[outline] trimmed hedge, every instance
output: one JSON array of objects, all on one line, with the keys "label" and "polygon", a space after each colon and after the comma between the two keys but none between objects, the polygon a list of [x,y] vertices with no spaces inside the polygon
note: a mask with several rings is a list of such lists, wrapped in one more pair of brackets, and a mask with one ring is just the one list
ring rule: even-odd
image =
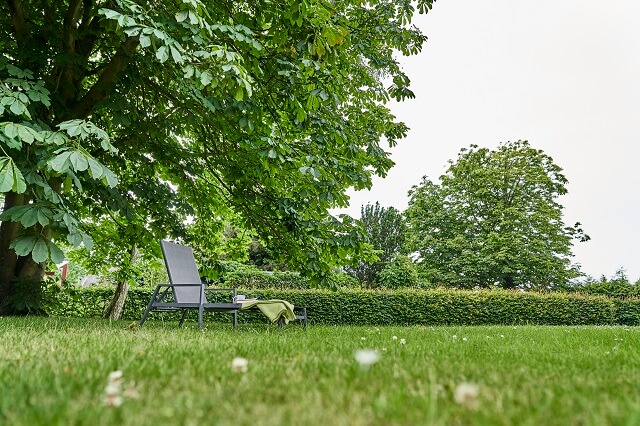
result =
[{"label": "trimmed hedge", "polygon": [[[640,299],[620,300],[597,296],[587,296],[559,293],[522,293],[499,290],[482,290],[478,291],[441,289],[429,290],[344,290],[336,291],[315,289],[297,290],[255,289],[251,290],[239,288],[238,293],[261,299],[285,299],[297,306],[306,306],[310,323],[334,325],[501,325],[524,324],[551,325],[640,325]],[[100,317],[114,290],[106,288],[88,288],[74,291],[74,296],[64,292],[59,294],[56,306],[49,310],[53,316]],[[139,320],[151,296],[152,289],[133,288],[129,291],[122,318],[129,320]],[[241,322],[265,321],[259,312],[246,311],[238,315]],[[150,319],[178,320],[178,313],[151,313]],[[230,320],[228,315],[208,314],[209,319]],[[229,295],[213,293],[216,301],[228,300]]]}]

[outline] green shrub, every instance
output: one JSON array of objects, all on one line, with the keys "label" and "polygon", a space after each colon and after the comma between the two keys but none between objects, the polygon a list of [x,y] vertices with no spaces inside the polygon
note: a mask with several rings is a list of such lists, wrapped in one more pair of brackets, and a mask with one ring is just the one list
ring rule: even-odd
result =
[{"label": "green shrub", "polygon": [[620,268],[610,279],[603,275],[598,281],[592,278],[588,278],[585,282],[580,282],[565,291],[590,295],[598,295],[624,299],[627,298],[640,296],[640,287],[637,283],[633,284],[628,278],[625,270]]},{"label": "green shrub", "polygon": [[[596,296],[588,296],[557,293],[523,293],[500,290],[483,290],[479,291],[439,289],[431,290],[404,289],[398,290],[365,290],[347,289],[336,291],[320,289],[252,289],[239,287],[238,292],[262,299],[285,299],[297,306],[306,306],[311,323],[338,325],[507,325],[516,324],[567,325],[580,324],[605,325],[609,324],[640,325],[640,299],[619,300]],[[55,315],[82,317],[100,317],[114,290],[100,287],[75,290],[75,294],[59,293],[60,307],[50,312]],[[152,290],[147,288],[131,288],[123,312],[123,319],[139,320],[150,298]],[[241,322],[265,321],[259,313],[242,312],[239,316]],[[149,318],[177,321],[179,315],[171,313],[153,313]],[[210,302],[229,301],[229,294],[213,293]],[[208,319],[230,320],[228,315],[208,315]]]},{"label": "green shrub", "polygon": [[399,255],[394,258],[394,260],[382,269],[378,276],[378,283],[385,288],[393,289],[405,287],[416,287],[418,283],[418,274],[416,266],[409,257],[403,255]]}]

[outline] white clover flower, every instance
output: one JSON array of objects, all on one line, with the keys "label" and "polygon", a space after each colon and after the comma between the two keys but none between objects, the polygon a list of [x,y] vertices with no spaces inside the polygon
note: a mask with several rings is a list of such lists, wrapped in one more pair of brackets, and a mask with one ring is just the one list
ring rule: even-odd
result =
[{"label": "white clover flower", "polygon": [[506,337],[505,336],[501,334],[500,337],[502,338]]},{"label": "white clover flower", "polygon": [[231,366],[232,370],[236,373],[246,373],[248,370],[248,360],[244,358],[240,357],[237,357],[232,360],[232,364]]},{"label": "white clover flower", "polygon": [[117,370],[112,372],[111,372],[108,377],[108,380],[111,382],[119,381],[123,376],[123,372],[119,370]]},{"label": "white clover flower", "polygon": [[393,337],[392,335],[392,340],[397,340],[398,338],[398,337],[394,335]]},{"label": "white clover flower", "polygon": [[403,338],[401,338],[399,342],[401,344],[406,344],[406,340]]},{"label": "white clover flower", "polygon": [[456,403],[470,409],[477,409],[479,404],[478,396],[479,392],[479,388],[477,384],[469,383],[464,382],[457,386],[454,393],[454,399]]},{"label": "white clover flower", "polygon": [[467,338],[465,337],[462,338],[463,341],[467,341]]},{"label": "white clover flower", "polygon": [[362,342],[363,341],[366,340],[366,337],[362,336],[364,337],[361,337]]},{"label": "white clover flower", "polygon": [[106,406],[118,407],[122,404],[123,400],[121,396],[121,380],[123,376],[122,371],[118,370],[109,373],[108,377],[108,381],[104,391],[105,392],[105,396],[103,401]]},{"label": "white clover flower", "polygon": [[361,350],[354,351],[354,356],[356,360],[359,364],[361,368],[366,369],[377,362],[380,357],[377,351],[369,349],[365,349]]},{"label": "white clover flower", "polygon": [[120,385],[116,383],[109,383],[105,388],[105,394],[108,395],[119,395],[120,391]]},{"label": "white clover flower", "polygon": [[457,339],[458,336],[457,335],[453,335],[452,338],[453,340]]},{"label": "white clover flower", "polygon": [[106,395],[106,396],[104,400],[105,405],[108,406],[118,407],[122,405],[123,399],[120,395]]}]

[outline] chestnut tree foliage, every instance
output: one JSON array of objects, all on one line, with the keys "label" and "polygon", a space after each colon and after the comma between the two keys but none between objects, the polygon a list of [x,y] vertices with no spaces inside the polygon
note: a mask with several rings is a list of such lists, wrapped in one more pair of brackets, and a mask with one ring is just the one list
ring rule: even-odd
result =
[{"label": "chestnut tree foliage", "polygon": [[419,254],[419,262],[427,279],[435,284],[467,288],[497,285],[507,288],[532,288],[545,289],[566,283],[579,275],[577,266],[570,264],[572,242],[575,238],[585,241],[590,238],[583,233],[579,223],[572,227],[565,226],[558,198],[566,192],[567,179],[551,157],[524,141],[503,143],[495,150],[474,146],[461,150],[456,161],[450,161],[450,166],[437,184],[426,177],[410,191],[409,207],[405,213],[409,224],[410,249]]},{"label": "chestnut tree foliage", "polygon": [[347,205],[346,188],[369,188],[373,175],[385,175],[392,165],[383,144],[395,145],[408,131],[385,107],[388,100],[412,97],[408,79],[397,62],[397,55],[417,54],[427,38],[410,23],[414,12],[427,13],[434,0],[252,0],[240,2],[225,0],[1,0],[0,5],[0,191],[5,197],[0,234],[0,304],[7,304],[13,280],[40,280],[46,261],[63,259],[57,240],[91,248],[91,227],[103,219],[135,224],[126,244],[146,244],[157,237],[180,236],[185,218],[219,218],[229,210],[301,270],[320,277],[341,259],[354,259],[367,255],[361,232],[349,217],[331,217],[327,209]]}]

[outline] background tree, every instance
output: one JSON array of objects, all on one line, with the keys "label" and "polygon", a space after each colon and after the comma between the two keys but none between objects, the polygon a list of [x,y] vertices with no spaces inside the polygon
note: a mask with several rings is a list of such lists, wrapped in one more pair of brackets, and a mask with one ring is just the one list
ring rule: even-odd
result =
[{"label": "background tree", "polygon": [[397,254],[401,253],[404,247],[407,227],[403,214],[393,207],[386,208],[381,207],[377,201],[375,205],[368,204],[361,207],[361,215],[359,222],[363,229],[368,241],[374,250],[378,260],[359,261],[356,266],[349,266],[345,268],[347,272],[358,279],[362,284],[370,286],[375,285],[379,274],[394,258]]},{"label": "background tree", "polygon": [[573,238],[589,239],[578,226],[566,227],[562,219],[562,206],[556,200],[566,192],[567,180],[551,157],[532,147],[525,141],[503,143],[495,150],[474,146],[461,150],[456,161],[451,161],[447,171],[436,184],[424,177],[421,183],[410,191],[410,203],[406,213],[409,223],[410,247],[420,254],[420,263],[432,283],[465,287],[499,285],[505,288],[524,287],[544,288],[563,283],[579,275],[578,268],[570,263],[572,242]]},{"label": "background tree", "polygon": [[[129,0],[8,0],[0,4],[0,193],[6,193],[0,233],[0,312],[15,278],[40,281],[46,260],[61,261],[62,253],[54,242],[64,238],[74,245],[92,245],[81,209],[73,209],[74,204],[100,203],[110,207],[114,192],[125,193],[129,189],[118,185],[120,171],[133,167],[142,179],[157,186],[166,185],[200,215],[214,215],[223,206],[229,207],[274,250],[303,271],[321,278],[341,259],[365,256],[362,234],[348,217],[331,217],[327,210],[347,204],[346,188],[368,189],[373,175],[385,175],[392,163],[379,141],[394,145],[408,130],[384,105],[392,97],[398,100],[414,96],[394,54],[418,54],[426,38],[410,22],[416,7],[426,14],[433,0],[403,1],[300,1],[206,2],[199,0],[148,3]],[[101,183],[105,190],[88,192]]]}]

